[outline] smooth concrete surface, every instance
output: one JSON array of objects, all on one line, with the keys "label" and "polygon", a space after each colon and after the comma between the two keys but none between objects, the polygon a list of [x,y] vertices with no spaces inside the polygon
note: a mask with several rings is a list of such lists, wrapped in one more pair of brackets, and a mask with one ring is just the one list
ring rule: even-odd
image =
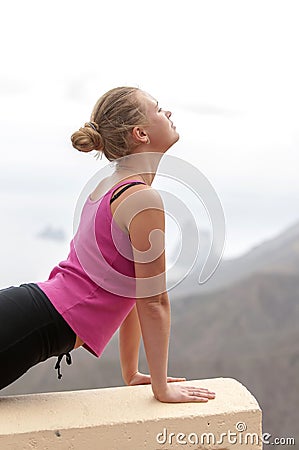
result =
[{"label": "smooth concrete surface", "polygon": [[206,403],[162,403],[154,399],[150,385],[129,387],[127,386],[103,389],[1,397],[0,391],[0,449],[22,450],[27,449],[130,450],[148,449],[152,450],[193,449],[261,449],[262,413],[258,403],[249,391],[239,382],[230,378],[213,378],[215,379],[189,380],[181,384],[208,388],[216,392],[216,398]]}]

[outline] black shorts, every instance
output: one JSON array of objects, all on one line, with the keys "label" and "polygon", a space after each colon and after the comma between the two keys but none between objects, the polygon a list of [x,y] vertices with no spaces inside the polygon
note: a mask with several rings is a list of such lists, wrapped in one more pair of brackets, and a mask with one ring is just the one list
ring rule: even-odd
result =
[{"label": "black shorts", "polygon": [[4,388],[19,378],[33,366],[53,356],[59,356],[55,369],[58,369],[58,378],[61,378],[60,367],[60,361],[65,354],[69,365],[72,361],[69,353],[74,347],[76,339],[76,334],[54,307],[44,292],[34,283],[26,283],[19,286],[11,286],[0,290],[0,389]]}]

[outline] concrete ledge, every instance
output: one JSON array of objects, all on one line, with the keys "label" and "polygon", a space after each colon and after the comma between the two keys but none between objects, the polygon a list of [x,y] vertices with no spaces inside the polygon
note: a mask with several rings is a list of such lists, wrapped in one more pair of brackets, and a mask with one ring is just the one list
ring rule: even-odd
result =
[{"label": "concrete ledge", "polygon": [[216,392],[216,398],[206,403],[183,403],[172,404],[159,402],[152,395],[151,386],[120,387],[103,389],[54,393],[0,397],[0,450],[49,449],[108,450],[138,450],[145,449],[156,450],[189,449],[262,449],[260,438],[262,433],[262,412],[257,402],[250,392],[239,382],[230,378],[216,378],[211,379],[186,381],[182,384],[205,387]]}]

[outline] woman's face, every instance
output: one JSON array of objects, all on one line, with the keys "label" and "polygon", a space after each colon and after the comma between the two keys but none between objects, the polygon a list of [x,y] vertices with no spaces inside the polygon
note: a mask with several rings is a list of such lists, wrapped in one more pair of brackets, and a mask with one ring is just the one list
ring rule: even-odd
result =
[{"label": "woman's face", "polygon": [[150,143],[149,147],[153,148],[155,150],[164,152],[176,142],[177,142],[179,138],[179,134],[176,130],[176,128],[173,123],[170,119],[172,113],[170,111],[164,110],[152,96],[145,92],[141,91],[140,94],[143,107],[145,108],[145,112],[149,123],[149,125],[145,126],[144,129],[148,136]]}]

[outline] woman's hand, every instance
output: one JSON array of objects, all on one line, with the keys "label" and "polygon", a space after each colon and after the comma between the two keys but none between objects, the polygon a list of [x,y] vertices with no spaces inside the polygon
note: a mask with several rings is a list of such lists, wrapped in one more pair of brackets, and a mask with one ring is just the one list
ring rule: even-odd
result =
[{"label": "woman's hand", "polygon": [[[145,374],[138,372],[136,372],[130,379],[128,383],[129,386],[151,384],[151,379],[150,375]],[[167,382],[175,382],[186,381],[186,378],[179,378],[171,377],[167,377]]]},{"label": "woman's hand", "polygon": [[166,390],[162,393],[154,393],[155,398],[161,402],[172,403],[197,402],[206,402],[215,398],[215,392],[212,392],[205,388],[201,388],[197,387],[180,385],[167,385]]}]

